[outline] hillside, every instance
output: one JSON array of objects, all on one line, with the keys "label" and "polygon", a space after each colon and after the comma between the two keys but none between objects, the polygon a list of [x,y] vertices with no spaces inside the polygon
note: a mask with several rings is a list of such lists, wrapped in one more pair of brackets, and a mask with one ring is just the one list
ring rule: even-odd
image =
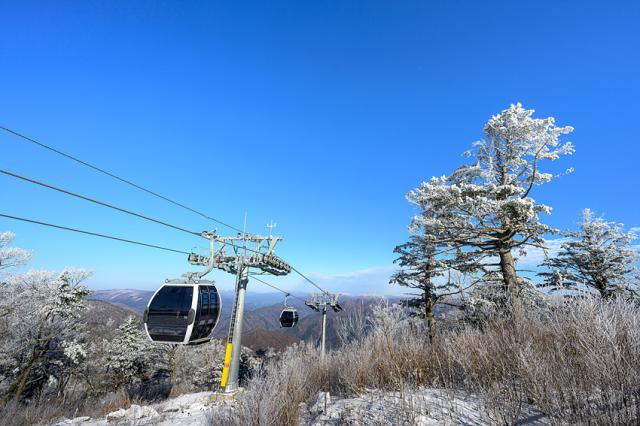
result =
[{"label": "hillside", "polygon": [[[278,331],[285,335],[297,337],[296,328],[292,329],[288,329],[280,327],[279,319],[283,306],[282,302],[268,306],[265,306],[254,309],[245,308],[245,312],[243,324],[243,332],[248,332],[254,330]],[[226,338],[229,327],[230,316],[222,317],[213,334],[214,337]],[[315,312],[296,299],[290,299],[289,304],[298,310],[301,320],[313,314]]]},{"label": "hillside", "polygon": [[84,301],[85,310],[81,313],[81,322],[86,323],[91,335],[109,339],[114,333],[117,328],[120,324],[124,323],[127,318],[131,316],[140,316],[136,311],[128,307],[121,305],[115,305],[111,303],[98,300],[89,300]]},{"label": "hillside", "polygon": [[263,351],[269,348],[272,348],[278,351],[282,350],[291,345],[300,341],[300,340],[293,336],[277,331],[269,331],[261,329],[253,329],[243,334],[242,341],[243,346],[246,346],[255,351]]}]

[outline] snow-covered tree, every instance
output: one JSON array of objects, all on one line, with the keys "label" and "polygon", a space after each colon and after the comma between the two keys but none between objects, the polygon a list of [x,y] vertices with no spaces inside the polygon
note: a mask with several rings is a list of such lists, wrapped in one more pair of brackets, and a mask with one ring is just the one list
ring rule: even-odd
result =
[{"label": "snow-covered tree", "polygon": [[11,274],[0,286],[0,312],[5,313],[0,319],[0,402],[5,402],[10,398],[16,400],[27,399],[40,393],[46,385],[55,383],[59,394],[64,392],[64,387],[73,370],[83,359],[86,354],[81,338],[83,325],[79,322],[79,314],[82,308],[82,299],[91,292],[81,283],[90,275],[87,271],[67,269],[60,274],[44,271],[31,271],[24,274]]},{"label": "snow-covered tree", "polygon": [[28,251],[20,248],[10,247],[10,245],[15,238],[15,234],[10,232],[2,232],[0,235],[0,270],[20,265],[26,263],[31,257],[31,253]]},{"label": "snow-covered tree", "polygon": [[534,111],[525,109],[519,104],[511,106],[489,120],[484,128],[485,139],[475,143],[473,149],[464,154],[474,162],[458,167],[450,176],[434,177],[407,194],[409,201],[419,206],[422,212],[430,212],[415,217],[412,224],[416,230],[425,227],[433,230],[440,237],[437,242],[455,248],[457,267],[466,272],[478,271],[484,274],[487,281],[498,281],[507,297],[519,296],[523,281],[518,276],[516,266],[517,255],[525,255],[527,247],[534,246],[544,248],[544,235],[555,231],[540,221],[540,214],[550,214],[551,207],[538,203],[531,197],[535,188],[552,180],[556,176],[541,169],[545,162],[557,160],[563,155],[573,153],[574,149],[570,142],[564,143],[560,141],[561,136],[572,131],[571,127],[556,127],[554,117],[542,119],[532,117]]},{"label": "snow-covered tree", "polygon": [[436,237],[427,233],[417,235],[411,235],[406,243],[395,247],[394,252],[400,255],[395,261],[401,268],[391,276],[390,283],[418,290],[420,294],[410,293],[414,297],[404,302],[406,306],[417,309],[421,317],[426,318],[430,342],[434,339],[436,325],[434,315],[435,306],[443,302],[446,298],[460,291],[451,280],[437,279],[447,272],[449,267],[442,251],[446,252],[446,248],[439,247],[433,242]]},{"label": "snow-covered tree", "polygon": [[152,351],[150,343],[140,328],[140,319],[132,316],[131,315],[118,329],[116,338],[112,341],[107,350],[107,367],[116,374],[116,388],[139,380],[144,376],[148,366],[149,356]]},{"label": "snow-covered tree", "polygon": [[635,264],[638,260],[638,253],[632,248],[631,243],[637,237],[632,233],[624,232],[622,224],[606,221],[600,217],[594,217],[590,209],[584,209],[583,214],[583,220],[577,231],[566,233],[570,239],[562,244],[560,252],[555,257],[547,259],[543,264],[550,270],[539,274],[545,278],[545,285],[555,290],[565,289],[590,293],[595,292],[604,298],[609,298],[615,295],[632,293],[636,295],[637,282],[635,283],[637,271]]}]

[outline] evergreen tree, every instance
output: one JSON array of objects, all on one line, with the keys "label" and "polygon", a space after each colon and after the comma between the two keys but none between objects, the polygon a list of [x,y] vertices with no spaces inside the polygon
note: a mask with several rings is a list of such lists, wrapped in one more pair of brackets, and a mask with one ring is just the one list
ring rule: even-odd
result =
[{"label": "evergreen tree", "polygon": [[150,345],[145,335],[140,329],[140,322],[138,318],[132,316],[127,319],[118,329],[116,338],[112,341],[107,350],[107,367],[114,372],[116,380],[115,384],[117,389],[126,384],[132,383],[142,378],[146,372],[148,356],[151,351]]},{"label": "evergreen tree", "polygon": [[393,251],[400,255],[394,262],[402,268],[392,275],[389,282],[420,291],[419,295],[412,293],[415,297],[406,301],[405,305],[417,309],[421,316],[427,320],[430,341],[434,340],[436,327],[434,315],[434,309],[437,304],[442,302],[445,297],[451,295],[452,285],[450,281],[437,282],[436,278],[442,276],[446,266],[445,262],[437,258],[441,255],[433,241],[433,236],[424,234],[420,235],[411,235],[408,242],[398,246]]},{"label": "evergreen tree", "polygon": [[545,278],[545,285],[555,290],[565,289],[573,291],[590,293],[595,292],[603,298],[610,298],[616,295],[631,293],[637,295],[636,290],[637,286],[635,282],[637,270],[634,266],[638,259],[637,253],[631,246],[631,242],[637,237],[633,234],[624,232],[621,224],[606,221],[599,217],[594,218],[590,209],[585,209],[583,213],[583,220],[577,231],[568,233],[570,240],[561,244],[561,249],[557,256],[548,259],[542,264],[551,270],[539,274]]},{"label": "evergreen tree", "polygon": [[414,228],[426,227],[440,237],[434,243],[447,245],[455,249],[457,267],[467,271],[477,271],[483,274],[486,281],[500,282],[507,301],[520,294],[526,283],[518,276],[516,262],[517,256],[526,254],[527,247],[544,248],[544,235],[555,231],[541,222],[539,215],[551,213],[551,207],[537,203],[531,196],[535,187],[551,181],[555,176],[542,170],[543,162],[556,160],[565,154],[571,154],[574,150],[571,142],[561,143],[560,137],[573,131],[571,127],[556,127],[554,118],[532,119],[533,110],[526,110],[519,104],[511,106],[489,120],[484,128],[485,139],[475,143],[473,150],[466,152],[466,156],[475,158],[472,163],[460,166],[451,175],[433,178],[408,194],[408,199],[426,213],[414,217]]}]

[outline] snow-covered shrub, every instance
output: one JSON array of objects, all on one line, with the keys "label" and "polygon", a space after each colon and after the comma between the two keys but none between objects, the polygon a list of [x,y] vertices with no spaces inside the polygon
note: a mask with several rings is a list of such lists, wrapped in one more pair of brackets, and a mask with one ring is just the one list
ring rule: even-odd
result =
[{"label": "snow-covered shrub", "polygon": [[524,401],[531,402],[549,417],[562,424],[634,424],[640,417],[640,378],[633,367],[640,362],[640,308],[635,304],[621,300],[605,302],[589,298],[570,304],[559,304],[552,309],[540,311],[515,310],[512,315],[495,317],[486,322],[482,329],[469,327],[444,339],[435,355],[441,367],[442,383],[449,387],[466,389],[483,396],[488,411],[496,422],[509,423],[518,418],[519,409]]},{"label": "snow-covered shrub", "polygon": [[468,324],[482,328],[485,323],[500,316],[509,316],[519,309],[541,312],[548,310],[550,306],[548,297],[537,289],[532,282],[524,278],[519,278],[519,298],[515,301],[510,301],[509,296],[504,287],[501,283],[496,281],[482,282],[471,290],[468,295],[464,295],[460,298],[459,302],[462,312],[460,319],[464,324]]},{"label": "snow-covered shrub", "polygon": [[175,346],[170,351],[168,360],[172,377],[173,388],[172,393],[176,395],[189,392],[197,392],[209,390],[216,390],[221,378],[225,347],[222,342],[215,340],[211,341],[211,342],[193,347]]}]

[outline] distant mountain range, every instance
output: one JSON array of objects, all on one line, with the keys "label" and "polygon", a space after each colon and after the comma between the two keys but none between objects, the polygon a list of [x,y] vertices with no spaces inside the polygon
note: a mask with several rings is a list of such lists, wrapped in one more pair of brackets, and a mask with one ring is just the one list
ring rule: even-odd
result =
[{"label": "distant mountain range", "polygon": [[132,310],[141,315],[144,311],[149,300],[155,292],[153,291],[138,290],[128,289],[116,289],[112,290],[104,290],[96,291],[89,296],[89,299],[103,301]]},{"label": "distant mountain range", "polygon": [[[112,304],[128,308],[133,310],[141,315],[155,291],[130,289],[115,289],[111,290],[100,290],[96,291],[89,296],[89,299],[104,301]],[[257,309],[266,306],[277,304],[283,302],[283,296],[278,293],[257,293],[247,292],[245,303],[245,311]],[[230,316],[234,300],[234,292],[230,290],[220,290],[222,309],[221,318],[227,318]]]},{"label": "distant mountain range", "polygon": [[[280,350],[296,342],[304,341],[311,342],[319,342],[321,326],[321,314],[308,307],[299,299],[289,298],[288,303],[299,311],[300,319],[297,326],[292,328],[282,328],[278,320],[283,307],[283,296],[277,293],[247,293],[243,326],[243,344],[255,350],[264,349],[270,347]],[[129,289],[97,290],[89,298],[97,301],[106,302],[120,308],[117,313],[129,312],[141,315],[154,292],[150,291]],[[337,321],[341,317],[349,315],[357,309],[362,310],[365,314],[369,313],[373,305],[378,302],[380,298],[368,296],[341,296],[340,301],[343,311],[337,314],[330,309],[327,315],[327,347],[334,347],[340,343],[336,330]],[[231,291],[221,291],[222,307],[221,318],[213,333],[213,338],[226,339],[229,328],[229,321],[235,294]],[[388,299],[392,303],[401,299],[393,297]],[[101,306],[94,303],[95,307]]]}]

